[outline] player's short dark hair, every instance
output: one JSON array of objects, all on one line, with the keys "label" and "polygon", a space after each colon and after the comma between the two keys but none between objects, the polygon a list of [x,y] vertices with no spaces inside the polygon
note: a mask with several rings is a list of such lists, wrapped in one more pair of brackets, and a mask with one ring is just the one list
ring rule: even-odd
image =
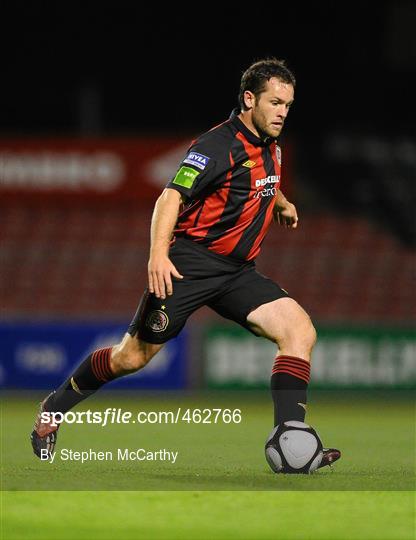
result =
[{"label": "player's short dark hair", "polygon": [[294,87],[296,86],[296,80],[294,75],[286,65],[285,60],[279,60],[273,57],[254,62],[243,74],[241,80],[239,95],[238,97],[240,106],[243,111],[246,108],[244,102],[244,92],[248,90],[252,92],[256,97],[256,100],[265,89],[266,82],[275,77],[285,83],[290,84]]}]

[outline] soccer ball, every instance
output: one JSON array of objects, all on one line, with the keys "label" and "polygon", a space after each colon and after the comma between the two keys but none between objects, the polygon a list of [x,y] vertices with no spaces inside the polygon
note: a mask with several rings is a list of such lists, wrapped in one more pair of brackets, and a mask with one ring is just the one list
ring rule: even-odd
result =
[{"label": "soccer ball", "polygon": [[323,453],[323,445],[318,435],[314,429],[307,424],[297,421],[288,421],[275,427],[266,441],[265,450],[266,459],[272,470],[276,473],[309,474],[316,470],[319,466],[321,462]]}]

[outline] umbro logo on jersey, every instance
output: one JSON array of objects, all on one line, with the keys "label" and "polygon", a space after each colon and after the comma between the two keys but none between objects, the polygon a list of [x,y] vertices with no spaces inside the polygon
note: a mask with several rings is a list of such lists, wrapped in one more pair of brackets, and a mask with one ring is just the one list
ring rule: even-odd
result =
[{"label": "umbro logo on jersey", "polygon": [[186,157],[183,162],[188,164],[193,165],[202,170],[204,170],[208,163],[210,159],[210,158],[204,155],[200,154],[196,152],[190,152]]},{"label": "umbro logo on jersey", "polygon": [[251,160],[247,160],[246,162],[242,164],[243,167],[252,168],[256,165],[256,162]]}]

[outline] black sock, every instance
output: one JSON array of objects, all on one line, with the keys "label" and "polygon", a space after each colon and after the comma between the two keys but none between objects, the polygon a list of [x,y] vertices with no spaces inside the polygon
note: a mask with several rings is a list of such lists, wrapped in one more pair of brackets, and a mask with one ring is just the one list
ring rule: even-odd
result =
[{"label": "black sock", "polygon": [[273,366],[271,381],[271,389],[274,405],[274,424],[275,426],[286,421],[294,420],[304,422],[306,411],[307,389],[310,376],[310,363],[300,358],[283,355],[277,357]]},{"label": "black sock", "polygon": [[110,364],[111,348],[105,348],[96,351],[90,355],[82,362],[71,376],[58,388],[45,405],[49,412],[58,412],[65,413],[73,407],[94,393],[102,386],[116,377],[111,371]]}]

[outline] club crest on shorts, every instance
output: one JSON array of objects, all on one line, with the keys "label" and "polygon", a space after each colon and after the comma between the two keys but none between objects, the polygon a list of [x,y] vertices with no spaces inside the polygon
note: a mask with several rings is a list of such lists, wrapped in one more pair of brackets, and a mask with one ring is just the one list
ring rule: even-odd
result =
[{"label": "club crest on shorts", "polygon": [[169,319],[167,315],[164,311],[159,310],[155,310],[150,312],[147,318],[145,323],[148,328],[154,332],[163,332],[167,327],[169,323]]},{"label": "club crest on shorts", "polygon": [[276,146],[276,157],[279,164],[279,166],[281,166],[282,158],[281,152],[281,148],[277,145]]}]

